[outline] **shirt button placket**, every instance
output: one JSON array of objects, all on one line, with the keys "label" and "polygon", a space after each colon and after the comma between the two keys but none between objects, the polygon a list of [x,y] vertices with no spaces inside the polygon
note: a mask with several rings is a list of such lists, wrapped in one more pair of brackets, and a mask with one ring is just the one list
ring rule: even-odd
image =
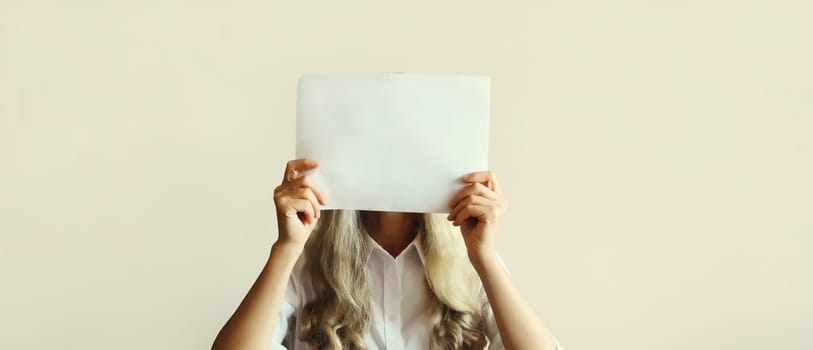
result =
[{"label": "shirt button placket", "polygon": [[384,302],[387,344],[387,349],[391,349],[398,350],[403,349],[403,345],[401,337],[401,312],[400,308],[401,302],[401,298],[400,279],[397,271],[395,259],[387,259],[386,266],[384,270]]}]

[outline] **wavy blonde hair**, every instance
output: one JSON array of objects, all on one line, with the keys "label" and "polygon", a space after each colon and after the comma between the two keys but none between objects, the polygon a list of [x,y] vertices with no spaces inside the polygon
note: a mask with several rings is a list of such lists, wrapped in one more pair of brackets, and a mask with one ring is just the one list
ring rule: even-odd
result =
[{"label": "wavy blonde hair", "polygon": [[[346,210],[331,210],[323,212],[306,245],[304,255],[306,259],[304,268],[311,281],[316,294],[315,298],[305,305],[301,314],[302,340],[319,349],[364,349],[364,335],[368,332],[371,321],[370,293],[368,289],[365,266],[371,248],[364,235],[368,234],[361,212]],[[468,261],[462,237],[446,219],[443,214],[419,214],[418,222],[417,245],[423,255],[426,280],[433,296],[432,317],[432,345],[445,349],[482,349],[486,343],[484,331],[485,319],[485,305],[479,298],[479,279]]]}]

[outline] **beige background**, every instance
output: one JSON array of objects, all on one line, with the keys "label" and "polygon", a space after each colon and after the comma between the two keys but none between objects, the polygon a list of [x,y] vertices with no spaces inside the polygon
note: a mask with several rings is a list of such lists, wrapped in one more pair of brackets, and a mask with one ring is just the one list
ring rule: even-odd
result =
[{"label": "beige background", "polygon": [[536,2],[230,1],[0,1],[0,349],[205,349],[252,283],[276,237],[272,195],[286,161],[294,155],[295,76],[301,72],[367,72],[390,71],[487,74],[493,78],[491,160],[511,203],[499,246],[516,282],[568,349],[809,349],[813,347],[813,63],[813,3],[806,1],[540,1]]}]

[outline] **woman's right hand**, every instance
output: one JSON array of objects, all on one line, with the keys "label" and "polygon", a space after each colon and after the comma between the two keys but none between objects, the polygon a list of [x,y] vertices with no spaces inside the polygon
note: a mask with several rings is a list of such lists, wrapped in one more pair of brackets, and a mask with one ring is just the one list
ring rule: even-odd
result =
[{"label": "woman's right hand", "polygon": [[282,184],[275,188],[274,194],[279,234],[277,243],[292,244],[298,247],[303,247],[320,216],[320,206],[325,204],[324,197],[322,193],[309,177],[301,174],[301,172],[317,168],[318,164],[315,160],[305,159],[290,160],[286,166]]},{"label": "woman's right hand", "polygon": [[279,237],[270,250],[268,261],[257,279],[230,319],[225,324],[216,338],[212,349],[258,349],[267,348],[276,328],[277,319],[280,314],[292,271],[319,216],[320,204],[325,204],[322,194],[307,176],[302,176],[302,172],[317,168],[319,164],[315,160],[300,159],[288,161],[282,183],[275,188],[274,195],[279,233]]}]

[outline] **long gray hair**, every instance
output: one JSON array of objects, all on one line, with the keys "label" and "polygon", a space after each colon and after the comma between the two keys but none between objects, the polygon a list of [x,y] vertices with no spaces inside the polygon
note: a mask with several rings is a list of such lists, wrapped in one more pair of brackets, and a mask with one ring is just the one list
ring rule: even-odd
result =
[{"label": "long gray hair", "polygon": [[[305,246],[305,270],[317,295],[303,309],[301,314],[302,340],[319,349],[364,349],[364,335],[368,332],[371,321],[370,295],[365,270],[366,260],[371,248],[365,236],[367,232],[361,212],[348,210],[325,210]],[[479,296],[479,279],[468,260],[462,236],[445,218],[444,214],[419,214],[417,244],[423,256],[426,280],[434,298],[432,326],[432,346],[438,346],[442,349],[464,349],[483,348],[486,342],[484,331],[484,306]]]}]

